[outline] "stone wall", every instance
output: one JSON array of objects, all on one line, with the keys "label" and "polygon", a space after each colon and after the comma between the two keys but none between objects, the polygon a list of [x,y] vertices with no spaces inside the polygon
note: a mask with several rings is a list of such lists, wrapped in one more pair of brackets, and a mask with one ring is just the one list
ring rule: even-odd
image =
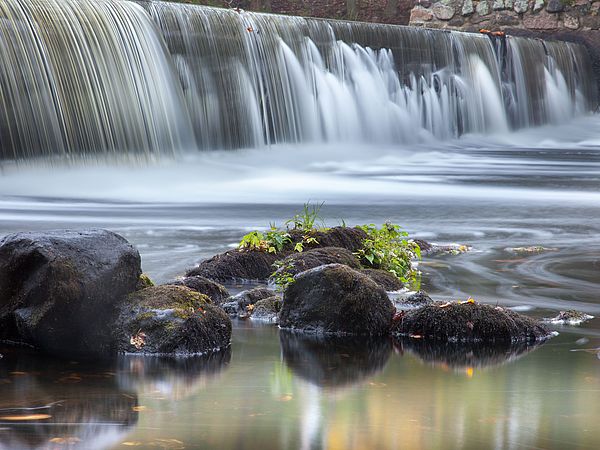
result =
[{"label": "stone wall", "polygon": [[513,27],[537,31],[572,30],[600,30],[600,0],[421,0],[417,0],[416,4],[411,13],[410,24],[416,26],[426,26],[430,28],[453,28],[468,31],[476,31],[482,28],[492,30],[502,30]]},{"label": "stone wall", "polygon": [[336,19],[398,24],[408,25],[411,10],[414,4],[414,0],[180,0],[181,2],[226,7],[240,7],[248,10],[273,13]]},{"label": "stone wall", "polygon": [[503,31],[507,34],[528,37],[571,41],[585,45],[589,50],[600,93],[600,0],[418,0],[411,12],[410,25],[432,28],[453,29],[476,32],[480,30]]}]

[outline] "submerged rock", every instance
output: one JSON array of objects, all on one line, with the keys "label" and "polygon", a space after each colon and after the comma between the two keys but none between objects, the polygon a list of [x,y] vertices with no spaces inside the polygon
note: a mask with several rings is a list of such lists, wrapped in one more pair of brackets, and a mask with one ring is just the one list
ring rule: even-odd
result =
[{"label": "submerged rock", "polygon": [[589,315],[585,313],[574,310],[570,310],[566,311],[561,311],[556,317],[552,318],[544,319],[545,322],[555,324],[579,325],[584,322],[594,318],[594,316]]},{"label": "submerged rock", "polygon": [[384,289],[367,276],[346,266],[338,264],[331,264],[318,267],[299,274],[295,277],[295,282],[288,286],[285,291],[282,309],[280,313],[280,327],[299,330],[312,333],[372,335],[383,335],[388,333],[392,317],[395,310]]},{"label": "submerged rock", "polygon": [[389,338],[381,337],[349,337],[306,335],[283,330],[280,334],[280,340],[283,357],[287,366],[298,376],[317,386],[329,388],[341,388],[359,383],[383,370],[392,352],[392,346]]},{"label": "submerged rock", "polygon": [[123,353],[164,354],[186,355],[207,353],[229,347],[232,329],[231,322],[223,310],[212,304],[207,296],[182,286],[159,286],[147,288],[131,294],[119,307],[114,327],[114,333],[117,351]]},{"label": "submerged rock", "polygon": [[228,290],[220,284],[201,276],[194,276],[190,277],[186,277],[182,279],[167,283],[169,285],[184,286],[192,290],[205,295],[209,297],[214,304],[219,305],[221,304],[230,297]]},{"label": "submerged rock", "polygon": [[109,327],[117,304],[128,294],[136,290],[141,271],[139,253],[121,236],[106,230],[92,229],[80,231],[61,231],[18,233],[6,237],[0,241],[0,340],[12,340],[27,343],[51,353],[63,356],[74,354],[101,353],[107,351],[111,344]]},{"label": "submerged rock", "polygon": [[384,270],[376,269],[363,269],[359,271],[374,281],[381,287],[387,291],[397,291],[403,288],[403,283],[394,275],[390,272]]},{"label": "submerged rock", "polygon": [[492,342],[506,342],[533,341],[549,337],[551,333],[544,325],[533,319],[510,310],[500,307],[470,302],[458,303],[442,303],[438,302],[403,314],[397,320],[392,330],[394,334],[413,336],[426,339],[433,339],[443,341]]}]

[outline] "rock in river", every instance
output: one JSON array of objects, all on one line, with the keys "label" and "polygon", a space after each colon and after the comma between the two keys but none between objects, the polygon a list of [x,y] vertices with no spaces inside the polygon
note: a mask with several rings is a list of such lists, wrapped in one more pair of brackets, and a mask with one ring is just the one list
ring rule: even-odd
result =
[{"label": "rock in river", "polygon": [[388,333],[394,312],[394,308],[384,289],[367,276],[346,266],[338,264],[331,264],[318,267],[298,274],[294,282],[286,289],[280,316],[280,328],[294,329],[312,333],[370,335],[383,335]]},{"label": "rock in river", "polygon": [[114,328],[114,334],[118,353],[129,353],[185,355],[210,353],[229,346],[232,330],[231,321],[222,309],[212,304],[207,296],[182,286],[160,286],[149,288],[133,293],[120,305]]},{"label": "rock in river", "polygon": [[522,342],[533,341],[546,338],[551,335],[548,329],[538,321],[505,308],[471,302],[455,303],[443,303],[439,302],[395,316],[397,321],[392,331],[395,334],[414,336],[426,339],[433,339],[443,341],[490,342]]},{"label": "rock in river", "polygon": [[70,354],[105,352],[111,346],[109,326],[116,304],[128,294],[135,291],[141,273],[140,254],[121,236],[106,230],[91,229],[80,231],[59,231],[19,233],[7,236],[0,241],[0,340],[13,340],[30,344],[47,352],[63,356]]}]

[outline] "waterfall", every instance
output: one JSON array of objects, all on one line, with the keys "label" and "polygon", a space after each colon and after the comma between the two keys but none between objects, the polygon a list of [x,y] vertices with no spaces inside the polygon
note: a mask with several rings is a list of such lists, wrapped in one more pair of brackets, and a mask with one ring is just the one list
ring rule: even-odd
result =
[{"label": "waterfall", "polygon": [[575,44],[517,38],[495,39],[477,34],[262,14],[157,1],[95,0],[0,0],[0,159],[22,159],[36,156],[113,154],[169,154],[196,149],[225,149],[262,146],[279,143],[362,142],[377,144],[413,143],[425,139],[451,139],[467,133],[491,133],[548,123],[562,123],[595,107],[596,94],[587,50]]}]

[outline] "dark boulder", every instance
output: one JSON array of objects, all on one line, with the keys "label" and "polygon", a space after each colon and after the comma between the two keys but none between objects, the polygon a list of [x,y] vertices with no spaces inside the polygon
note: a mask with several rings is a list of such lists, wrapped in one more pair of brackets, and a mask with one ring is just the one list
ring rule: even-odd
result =
[{"label": "dark boulder", "polygon": [[116,304],[128,294],[135,291],[141,272],[139,253],[121,236],[106,230],[92,229],[81,231],[58,231],[11,234],[0,241],[0,340],[15,340],[33,345],[50,353],[61,355],[105,352],[110,344],[110,334],[107,325],[112,319]]},{"label": "dark boulder", "polygon": [[389,333],[392,317],[395,310],[385,291],[367,276],[346,266],[338,264],[331,264],[312,269],[297,275],[294,282],[285,289],[283,304],[280,314],[280,328],[295,329],[313,333],[371,335],[383,335]]},{"label": "dark boulder", "polygon": [[118,353],[131,353],[185,355],[209,353],[229,346],[232,331],[231,322],[223,310],[211,303],[209,297],[182,286],[159,286],[145,289],[132,294],[119,306],[118,315],[113,328]]},{"label": "dark boulder", "polygon": [[403,283],[394,275],[390,272],[384,270],[376,269],[364,269],[360,272],[366,275],[374,281],[380,286],[387,291],[397,291],[403,288]]},{"label": "dark boulder", "polygon": [[192,290],[205,295],[209,297],[214,304],[220,305],[227,299],[230,297],[228,290],[220,284],[201,276],[194,276],[190,277],[186,277],[182,279],[167,283],[168,285],[185,286]]},{"label": "dark boulder", "polygon": [[235,249],[215,256],[200,263],[199,266],[187,272],[187,277],[198,276],[221,282],[227,282],[235,280],[253,280],[266,281],[274,271],[273,264],[293,253],[295,244],[303,241],[306,234],[318,242],[304,244],[304,250],[326,247],[333,247],[344,248],[350,252],[354,252],[361,248],[364,240],[367,236],[365,232],[358,228],[335,227],[321,231],[316,230],[307,232],[296,230],[289,230],[291,243],[287,244],[282,252],[276,254],[263,251],[242,249]]},{"label": "dark boulder", "polygon": [[281,258],[281,255],[259,251],[245,250],[236,249],[215,256],[202,262],[199,266],[187,272],[186,276],[191,277],[200,276],[212,280],[222,282],[226,282],[234,280],[265,280],[273,273],[274,269],[272,266],[275,261]]},{"label": "dark boulder", "polygon": [[542,324],[531,318],[501,307],[469,302],[462,303],[436,303],[405,313],[396,323],[392,331],[395,334],[417,336],[427,339],[434,339],[442,341],[494,342],[520,342],[533,341],[549,337],[551,332]]},{"label": "dark boulder", "polygon": [[338,247],[325,247],[310,250],[299,253],[295,253],[290,255],[277,263],[280,267],[275,274],[285,272],[292,276],[296,275],[301,272],[323,265],[332,264],[342,264],[358,270],[361,266],[353,253],[346,249]]}]

